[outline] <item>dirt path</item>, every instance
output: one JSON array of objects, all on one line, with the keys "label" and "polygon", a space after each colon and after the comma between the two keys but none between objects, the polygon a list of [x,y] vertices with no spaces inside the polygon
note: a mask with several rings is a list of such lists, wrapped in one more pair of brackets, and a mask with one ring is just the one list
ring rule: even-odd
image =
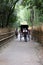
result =
[{"label": "dirt path", "polygon": [[22,41],[20,42],[19,38],[17,39],[12,39],[12,40],[8,42],[8,46],[7,44],[3,46],[0,50],[0,65],[43,65],[43,47],[41,46],[39,46],[41,45],[37,43],[31,40],[31,41],[26,42]]}]

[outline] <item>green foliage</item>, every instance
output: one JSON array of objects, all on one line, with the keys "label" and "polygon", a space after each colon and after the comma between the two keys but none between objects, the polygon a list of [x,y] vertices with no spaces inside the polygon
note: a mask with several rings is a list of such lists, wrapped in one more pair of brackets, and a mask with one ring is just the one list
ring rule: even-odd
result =
[{"label": "green foliage", "polygon": [[[22,0],[22,2],[21,5],[18,4],[17,6],[15,7],[16,4],[19,0],[0,0],[0,27],[7,27],[7,26],[11,26],[11,27],[16,24],[16,26],[19,26],[21,21],[23,22],[23,21],[27,21],[28,22],[28,24],[31,24],[29,22],[30,21],[30,16],[31,16],[31,14],[34,16],[34,14],[30,13],[29,7],[30,9],[33,9],[34,6],[36,6],[36,9],[38,9],[40,11],[38,12],[38,18],[39,20],[37,20],[43,22],[43,0]],[[15,8],[17,13],[17,14],[15,14]],[[37,12],[34,13],[37,14]],[[17,22],[15,22],[16,20]],[[21,6],[21,5],[23,5]],[[34,10],[33,11],[34,12]],[[14,24],[14,23],[16,23]],[[37,16],[36,16],[37,17]],[[18,20],[18,21],[17,20]]]},{"label": "green foliage", "polygon": [[21,5],[17,5],[16,7],[17,13],[17,19],[18,17],[17,22],[19,26],[22,21],[24,24],[24,21],[28,23],[28,25],[32,24],[30,22],[30,9],[25,8],[27,7],[23,8],[25,7]]},{"label": "green foliage", "polygon": [[[12,18],[16,18],[12,16],[13,14],[14,11],[15,13],[14,9],[15,11],[15,6],[18,1],[19,0],[0,0],[0,27],[7,27],[9,25],[9,21],[12,21],[14,19]],[[14,15],[15,15],[16,14],[14,14]]]},{"label": "green foliage", "polygon": [[30,10],[27,10],[25,7],[23,15],[24,22],[25,21],[29,22],[30,14]]},{"label": "green foliage", "polygon": [[42,9],[43,7],[43,0],[23,0],[22,3],[23,6],[28,6],[30,3],[30,7],[36,6],[38,9]]},{"label": "green foliage", "polygon": [[[32,9],[33,11],[30,11],[30,17],[32,17],[33,20],[32,23],[35,19],[36,25],[37,23],[41,23],[41,22],[43,23],[43,0],[24,0],[22,1],[22,4],[24,7],[27,7],[28,10],[29,8]],[[39,11],[35,12],[35,9],[39,10]],[[35,12],[35,13],[32,13],[32,12]],[[35,7],[35,9],[33,9]],[[37,14],[38,13],[38,14]],[[33,18],[34,18],[34,19]]]},{"label": "green foliage", "polygon": [[17,21],[17,17],[15,13],[17,12],[13,13],[9,18],[9,20],[8,25],[11,27],[13,27],[14,23]]}]

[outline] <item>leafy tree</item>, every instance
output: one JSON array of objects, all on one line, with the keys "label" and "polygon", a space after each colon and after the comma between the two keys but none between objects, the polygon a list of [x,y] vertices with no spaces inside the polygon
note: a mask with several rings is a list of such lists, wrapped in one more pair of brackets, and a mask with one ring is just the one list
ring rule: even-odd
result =
[{"label": "leafy tree", "polygon": [[[12,20],[13,17],[14,19],[15,17],[14,18],[12,15],[13,13],[14,11],[15,13],[14,9],[15,11],[15,6],[18,1],[19,0],[0,0],[0,26],[5,27],[7,27],[9,23],[9,20],[11,19]],[[11,15],[12,17],[12,18],[11,17],[10,19]]]},{"label": "leafy tree", "polygon": [[[24,0],[22,2],[23,3],[23,6],[27,6],[28,9],[30,8],[31,10],[30,10],[30,15],[32,17],[31,19],[33,19],[34,18],[34,14],[36,18],[39,19],[40,22],[43,22],[43,0]],[[35,7],[35,9],[33,9]],[[34,12],[35,11],[35,13]],[[37,11],[36,10],[37,10]],[[38,14],[37,13],[38,13]],[[37,15],[37,16],[36,16]],[[37,17],[38,17],[38,18]],[[36,20],[36,19],[35,19]]]}]

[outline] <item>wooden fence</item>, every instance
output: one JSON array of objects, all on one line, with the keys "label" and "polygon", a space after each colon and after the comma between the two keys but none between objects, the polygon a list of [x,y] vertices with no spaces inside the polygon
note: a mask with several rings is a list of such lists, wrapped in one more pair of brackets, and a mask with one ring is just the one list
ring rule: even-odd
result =
[{"label": "wooden fence", "polygon": [[38,27],[34,29],[33,30],[32,34],[33,40],[34,40],[40,43],[43,43],[43,26],[39,26],[41,27]]},{"label": "wooden fence", "polygon": [[15,35],[14,31],[9,32],[0,34],[0,42],[9,38]]}]

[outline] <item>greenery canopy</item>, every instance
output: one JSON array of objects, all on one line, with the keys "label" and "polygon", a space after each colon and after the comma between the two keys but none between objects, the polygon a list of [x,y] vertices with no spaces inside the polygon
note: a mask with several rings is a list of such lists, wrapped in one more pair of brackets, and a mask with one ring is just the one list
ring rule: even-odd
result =
[{"label": "greenery canopy", "polygon": [[[30,18],[30,17],[34,18],[34,21],[37,21],[35,20],[39,21],[37,20],[38,18],[40,22],[41,20],[43,23],[43,0],[0,0],[0,27],[1,27],[14,26],[12,25],[18,24],[19,25],[21,20],[22,22],[24,20],[28,22],[29,24]],[[33,11],[30,10],[31,8],[32,10]],[[18,2],[18,6],[17,4]],[[21,10],[20,8],[21,6]],[[35,6],[35,10],[34,8]],[[24,12],[23,13],[23,11],[24,11]],[[32,12],[33,12],[33,13],[32,14]],[[22,14],[23,14],[23,15],[22,16]],[[17,21],[17,22],[16,23],[16,21]],[[16,24],[14,24],[14,23],[15,23]]]},{"label": "greenery canopy", "polygon": [[[16,14],[14,17],[15,10],[15,6],[18,1],[19,0],[0,0],[0,27],[7,27],[9,25],[9,21],[13,21],[15,21],[11,19],[15,19],[16,20],[15,16],[16,18]],[[11,23],[12,22],[10,22],[10,23]]]}]

